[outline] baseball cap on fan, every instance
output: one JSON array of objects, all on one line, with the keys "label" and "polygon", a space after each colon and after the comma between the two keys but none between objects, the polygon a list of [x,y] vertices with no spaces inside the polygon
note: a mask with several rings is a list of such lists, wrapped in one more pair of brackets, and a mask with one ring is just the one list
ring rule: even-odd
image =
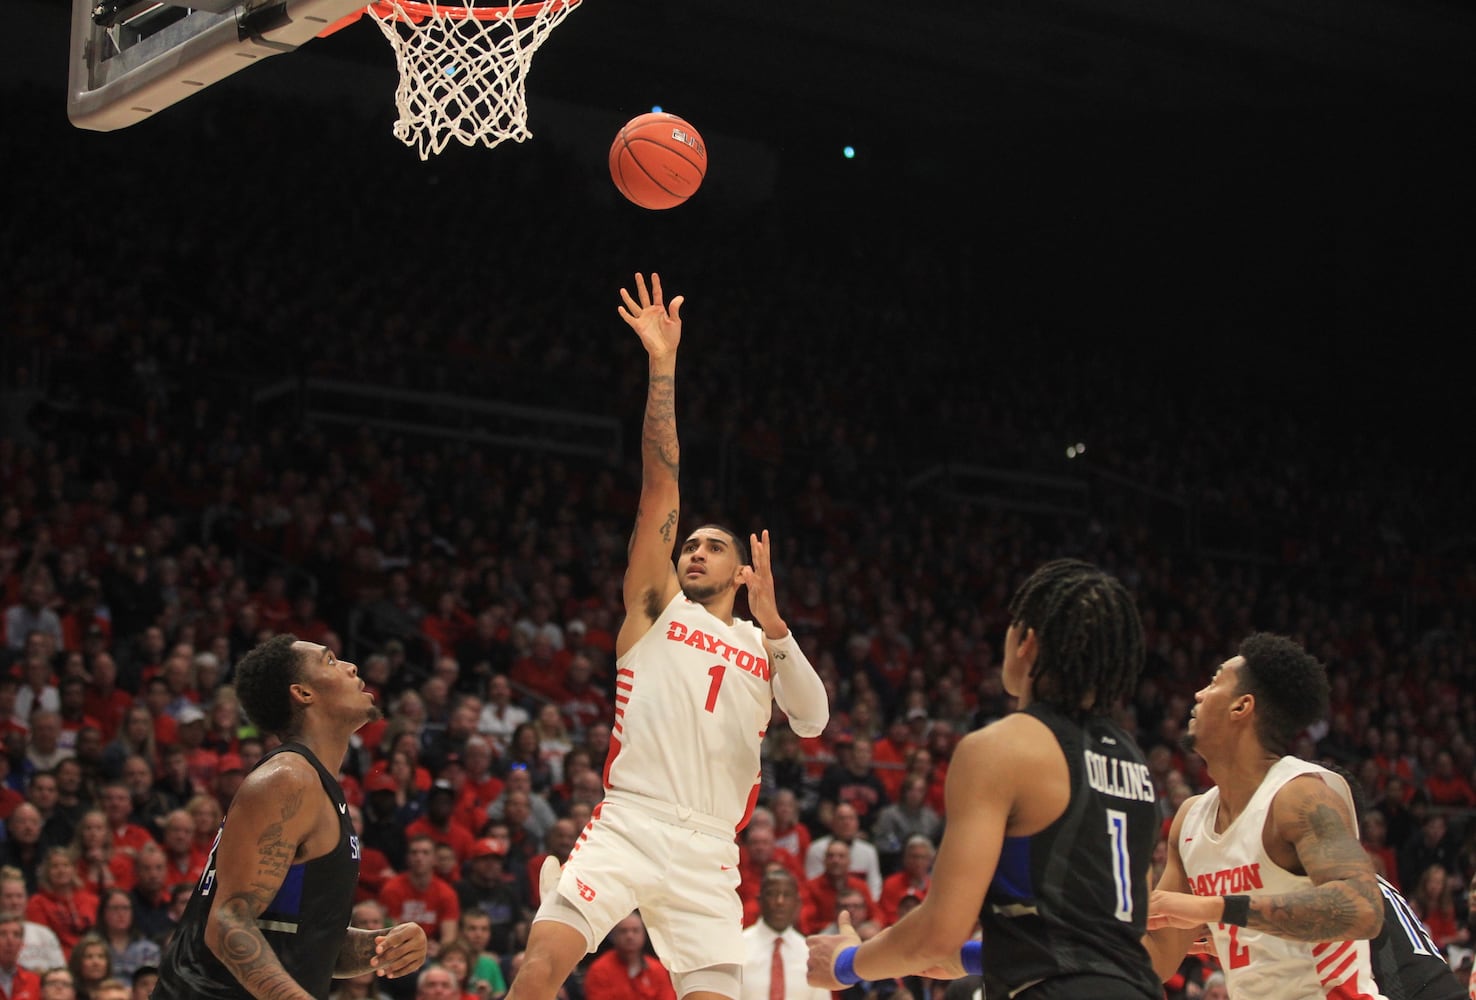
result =
[{"label": "baseball cap on fan", "polygon": [[364,785],[366,792],[397,792],[397,786],[394,778],[385,771],[377,771],[369,774],[365,780]]},{"label": "baseball cap on fan", "polygon": [[508,848],[505,842],[497,838],[486,837],[476,841],[468,857],[472,859],[490,856],[503,857],[507,854]]}]

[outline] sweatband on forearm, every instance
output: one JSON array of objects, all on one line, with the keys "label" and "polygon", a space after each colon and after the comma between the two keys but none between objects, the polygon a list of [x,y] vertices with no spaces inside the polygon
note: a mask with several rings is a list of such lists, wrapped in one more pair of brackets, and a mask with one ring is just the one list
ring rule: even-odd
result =
[{"label": "sweatband on forearm", "polygon": [[840,951],[835,960],[833,970],[835,979],[844,985],[853,985],[860,982],[862,978],[854,971],[854,962],[858,946],[850,946]]},{"label": "sweatband on forearm", "polygon": [[820,735],[829,721],[829,706],[824,684],[790,631],[783,639],[775,640],[765,637],[764,644],[769,657],[775,700],[788,718],[791,729],[801,737],[812,737]]},{"label": "sweatband on forearm", "polygon": [[963,945],[960,953],[961,963],[966,973],[970,975],[982,975],[982,941],[976,940],[970,940]]},{"label": "sweatband on forearm", "polygon": [[1223,896],[1223,909],[1220,923],[1241,927],[1247,926],[1249,917],[1249,896],[1242,894]]}]

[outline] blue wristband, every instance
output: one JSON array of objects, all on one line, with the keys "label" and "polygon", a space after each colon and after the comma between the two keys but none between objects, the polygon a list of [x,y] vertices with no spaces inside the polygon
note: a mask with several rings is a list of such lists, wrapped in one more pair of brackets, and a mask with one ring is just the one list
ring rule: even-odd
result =
[{"label": "blue wristband", "polygon": [[835,979],[843,985],[853,985],[860,982],[862,978],[854,971],[854,962],[858,946],[851,946],[842,950],[837,956],[834,962],[833,971]]},{"label": "blue wristband", "polygon": [[972,975],[982,975],[983,966],[982,961],[982,941],[976,940],[969,940],[962,946],[960,956],[962,965],[966,973]]}]

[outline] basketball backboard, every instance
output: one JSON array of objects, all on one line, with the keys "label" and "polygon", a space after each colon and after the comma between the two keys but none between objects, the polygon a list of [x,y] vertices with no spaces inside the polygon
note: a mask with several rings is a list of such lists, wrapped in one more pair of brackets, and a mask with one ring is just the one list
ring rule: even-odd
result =
[{"label": "basketball backboard", "polygon": [[366,0],[192,0],[188,7],[158,0],[73,0],[67,113],[74,126],[105,132],[130,126],[228,76],[267,57],[291,51],[363,8]]}]

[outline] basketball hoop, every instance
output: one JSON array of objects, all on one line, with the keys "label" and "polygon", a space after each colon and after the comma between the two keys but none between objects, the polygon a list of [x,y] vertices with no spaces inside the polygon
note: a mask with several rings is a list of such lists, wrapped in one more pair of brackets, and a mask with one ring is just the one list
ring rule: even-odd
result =
[{"label": "basketball hoop", "polygon": [[401,79],[395,97],[399,116],[393,133],[407,145],[417,148],[423,160],[441,152],[452,138],[470,147],[479,141],[490,148],[508,139],[521,142],[529,138],[525,85],[534,52],[580,0],[549,0],[512,6],[484,7],[467,0],[449,5],[401,0],[379,0],[367,8],[395,51]]}]

